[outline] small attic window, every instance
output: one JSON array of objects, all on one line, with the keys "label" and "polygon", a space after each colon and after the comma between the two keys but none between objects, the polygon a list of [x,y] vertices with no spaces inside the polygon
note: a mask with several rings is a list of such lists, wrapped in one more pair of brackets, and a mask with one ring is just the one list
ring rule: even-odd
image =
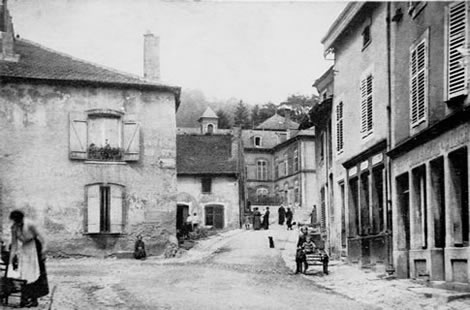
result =
[{"label": "small attic window", "polygon": [[369,45],[371,40],[370,33],[370,25],[367,25],[364,29],[362,33],[363,42],[362,47],[362,49],[364,49]]},{"label": "small attic window", "polygon": [[257,147],[261,147],[261,145],[262,141],[260,136],[255,136],[254,139],[254,145]]}]

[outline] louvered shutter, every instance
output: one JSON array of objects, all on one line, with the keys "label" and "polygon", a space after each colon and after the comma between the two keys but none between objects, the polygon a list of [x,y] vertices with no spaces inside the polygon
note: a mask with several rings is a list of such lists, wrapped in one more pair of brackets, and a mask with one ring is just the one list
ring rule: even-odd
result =
[{"label": "louvered shutter", "polygon": [[69,112],[69,159],[80,159],[82,160],[87,159],[87,116],[85,113],[77,112]]},{"label": "louvered shutter", "polygon": [[123,233],[123,227],[124,223],[123,218],[123,190],[122,186],[116,185],[111,185],[110,188],[111,192],[110,217],[110,227],[112,233]]},{"label": "louvered shutter", "polygon": [[336,112],[336,116],[337,124],[336,122],[337,144],[337,151],[339,152],[343,150],[344,143],[343,132],[343,102],[340,102],[337,106]]},{"label": "louvered shutter", "polygon": [[373,99],[372,95],[373,89],[373,80],[372,75],[368,75],[367,77],[361,80],[360,90],[361,98],[361,132],[363,137],[367,136],[372,132],[373,126]]},{"label": "louvered shutter", "polygon": [[469,43],[469,3],[462,1],[449,5],[448,16],[448,46],[447,81],[448,99],[467,94],[468,92],[468,67],[464,63],[464,57],[461,52],[463,50],[467,50],[470,48]]},{"label": "louvered shutter", "polygon": [[123,145],[124,157],[123,157],[125,161],[138,161],[140,157],[140,124],[136,121],[134,116],[130,115],[125,118],[123,126],[124,135],[123,136]]},{"label": "louvered shutter", "polygon": [[100,187],[101,186],[97,185],[86,186],[87,192],[87,232],[90,233],[100,233]]},{"label": "louvered shutter", "polygon": [[428,78],[427,59],[427,45],[426,40],[423,40],[415,46],[411,51],[410,56],[410,109],[411,125],[416,126],[426,120],[427,96],[427,82]]}]

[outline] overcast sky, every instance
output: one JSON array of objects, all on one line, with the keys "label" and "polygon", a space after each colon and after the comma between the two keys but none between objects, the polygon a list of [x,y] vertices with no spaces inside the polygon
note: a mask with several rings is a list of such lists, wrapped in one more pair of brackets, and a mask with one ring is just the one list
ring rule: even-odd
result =
[{"label": "overcast sky", "polygon": [[160,36],[162,80],[185,88],[202,90],[208,99],[240,98],[249,103],[280,102],[293,93],[309,95],[313,93],[312,83],[333,63],[323,58],[323,49],[320,42],[331,24],[345,6],[345,2],[325,1],[321,2],[217,1],[196,1],[118,0],[9,0],[9,5],[16,33],[22,37],[73,56],[127,72],[143,75],[143,34],[148,30]]}]

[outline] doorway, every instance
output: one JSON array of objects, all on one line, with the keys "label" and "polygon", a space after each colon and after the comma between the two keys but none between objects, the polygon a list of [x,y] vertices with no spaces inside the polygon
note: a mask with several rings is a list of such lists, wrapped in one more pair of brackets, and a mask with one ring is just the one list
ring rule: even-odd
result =
[{"label": "doorway", "polygon": [[177,205],[176,224],[176,229],[180,231],[181,230],[184,228],[185,222],[187,217],[189,213],[189,205],[179,204]]}]

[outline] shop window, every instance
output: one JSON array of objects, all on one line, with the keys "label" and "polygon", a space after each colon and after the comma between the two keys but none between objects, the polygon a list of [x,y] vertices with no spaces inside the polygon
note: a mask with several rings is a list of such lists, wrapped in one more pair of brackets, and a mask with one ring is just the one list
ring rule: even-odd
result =
[{"label": "shop window", "polygon": [[201,179],[202,193],[211,193],[212,189],[212,179],[209,177],[204,177]]},{"label": "shop window", "polygon": [[135,121],[135,117],[130,115],[124,115],[123,113],[111,110],[97,109],[91,110],[86,113],[76,112],[69,113],[69,158],[82,160],[127,161],[138,161],[140,153],[140,125]]},{"label": "shop window", "polygon": [[370,212],[369,189],[369,174],[370,173],[366,172],[361,174],[360,179],[360,225],[361,223],[360,231],[361,235],[369,235],[371,231],[370,220]]},{"label": "shop window", "polygon": [[205,206],[205,225],[207,226],[211,226],[217,229],[221,229],[224,228],[224,207],[221,205],[209,205]]},{"label": "shop window", "polygon": [[430,179],[431,177],[430,199],[431,209],[433,210],[434,228],[434,246],[437,248],[443,248],[445,245],[445,200],[444,165],[444,161],[443,157],[440,157],[430,162],[430,172],[431,170]]},{"label": "shop window", "polygon": [[449,191],[448,195],[451,208],[452,228],[454,244],[456,246],[469,246],[469,217],[468,194],[468,173],[467,148],[462,148],[449,154],[449,178],[450,176]]},{"label": "shop window", "polygon": [[428,231],[427,222],[427,212],[426,189],[426,174],[425,165],[419,167],[412,170],[412,202],[414,218],[413,219],[415,230],[413,233],[413,235],[417,236],[415,247],[419,246],[424,249],[427,248],[427,235]]},{"label": "shop window", "polygon": [[400,238],[397,238],[398,250],[410,250],[410,241],[411,237],[410,230],[410,223],[409,192],[409,177],[408,173],[404,173],[406,174],[401,175],[396,178],[397,198],[397,209],[398,213],[397,220],[398,224],[396,230],[397,228],[397,234]]},{"label": "shop window", "polygon": [[359,221],[358,211],[359,203],[359,197],[358,188],[359,190],[358,182],[358,178],[356,177],[348,181],[349,183],[349,236],[354,237],[358,235]]},{"label": "shop window", "polygon": [[86,225],[88,233],[122,233],[124,229],[123,202],[124,186],[113,184],[94,184],[86,186],[87,202],[87,210]]},{"label": "shop window", "polygon": [[385,230],[385,223],[384,219],[385,215],[384,196],[384,169],[382,165],[373,169],[372,180],[373,180],[372,185],[372,221],[372,232],[377,234]]}]

